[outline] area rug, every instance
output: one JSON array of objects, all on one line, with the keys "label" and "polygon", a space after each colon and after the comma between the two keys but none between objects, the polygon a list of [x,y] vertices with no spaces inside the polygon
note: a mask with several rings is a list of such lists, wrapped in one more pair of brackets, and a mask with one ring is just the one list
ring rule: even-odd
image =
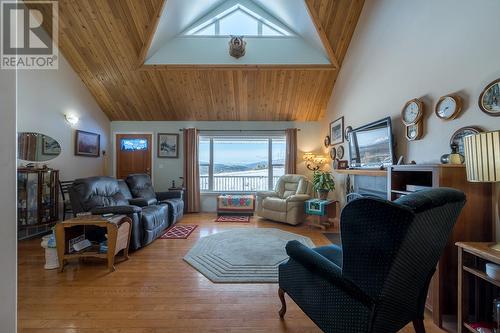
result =
[{"label": "area rug", "polygon": [[296,240],[309,247],[314,247],[313,242],[307,237],[272,228],[245,228],[222,232],[201,238],[185,256],[184,260],[213,282],[226,283],[271,283],[278,282],[278,265],[288,259],[285,248],[288,241]]},{"label": "area rug", "polygon": [[230,222],[249,223],[250,221],[250,216],[234,216],[225,215],[221,216],[218,216],[215,222]]},{"label": "area rug", "polygon": [[159,238],[164,239],[187,239],[192,232],[196,229],[197,225],[176,225],[172,227],[166,230],[166,232]]},{"label": "area rug", "polygon": [[331,243],[336,245],[341,246],[341,238],[339,233],[323,233],[323,234]]}]

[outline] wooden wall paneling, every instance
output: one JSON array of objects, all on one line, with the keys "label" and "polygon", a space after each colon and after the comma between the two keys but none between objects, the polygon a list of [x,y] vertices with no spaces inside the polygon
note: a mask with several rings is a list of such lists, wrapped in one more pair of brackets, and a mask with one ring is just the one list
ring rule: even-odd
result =
[{"label": "wooden wall paneling", "polygon": [[[323,117],[339,70],[330,65],[289,65],[209,66],[205,65],[177,66],[138,66],[154,32],[157,19],[165,0],[60,0],[59,5],[59,48],[94,97],[101,108],[111,120],[244,120],[283,121],[287,120],[316,121]],[[341,63],[343,59],[364,0],[307,0],[308,8],[323,34],[323,41]],[[28,7],[37,7],[30,2]]]}]

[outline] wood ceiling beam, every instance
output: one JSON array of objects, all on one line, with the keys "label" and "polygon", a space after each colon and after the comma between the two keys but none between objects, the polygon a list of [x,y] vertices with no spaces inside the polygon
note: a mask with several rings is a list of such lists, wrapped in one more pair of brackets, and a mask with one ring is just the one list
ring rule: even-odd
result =
[{"label": "wood ceiling beam", "polygon": [[332,64],[336,69],[340,69],[340,64],[326,33],[322,25],[319,17],[316,11],[312,6],[309,0],[305,0],[306,7],[318,34],[323,45],[327,53],[329,59]]},{"label": "wood ceiling beam", "polygon": [[156,31],[167,0],[163,0],[161,4],[158,8],[153,18],[151,23],[148,28],[146,34],[146,39],[141,47],[141,51],[139,55],[138,67],[145,65],[146,58]]}]

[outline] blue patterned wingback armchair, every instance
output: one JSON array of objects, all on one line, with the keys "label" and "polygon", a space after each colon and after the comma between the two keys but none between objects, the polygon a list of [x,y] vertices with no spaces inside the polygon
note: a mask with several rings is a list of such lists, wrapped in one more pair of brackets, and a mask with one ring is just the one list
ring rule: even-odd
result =
[{"label": "blue patterned wingback armchair", "polygon": [[289,242],[285,248],[291,259],[279,266],[279,294],[282,304],[280,315],[283,319],[286,311],[285,292],[325,332],[347,333],[374,332],[387,333],[396,332],[412,321],[417,333],[424,332],[423,315],[428,287],[438,261],[466,199],[463,193],[453,189],[439,188],[426,190],[407,195],[393,202],[372,198],[360,198],[348,203],[341,213],[341,230],[342,248],[334,245],[311,249],[296,241]]}]

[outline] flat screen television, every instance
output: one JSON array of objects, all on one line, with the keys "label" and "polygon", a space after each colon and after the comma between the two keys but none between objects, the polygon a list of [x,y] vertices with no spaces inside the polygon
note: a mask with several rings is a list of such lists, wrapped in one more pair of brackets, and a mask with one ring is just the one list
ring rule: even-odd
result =
[{"label": "flat screen television", "polygon": [[390,117],[388,117],[374,122],[355,129],[350,132],[349,137],[350,168],[384,168],[393,164],[394,160],[393,138],[391,121]]}]

